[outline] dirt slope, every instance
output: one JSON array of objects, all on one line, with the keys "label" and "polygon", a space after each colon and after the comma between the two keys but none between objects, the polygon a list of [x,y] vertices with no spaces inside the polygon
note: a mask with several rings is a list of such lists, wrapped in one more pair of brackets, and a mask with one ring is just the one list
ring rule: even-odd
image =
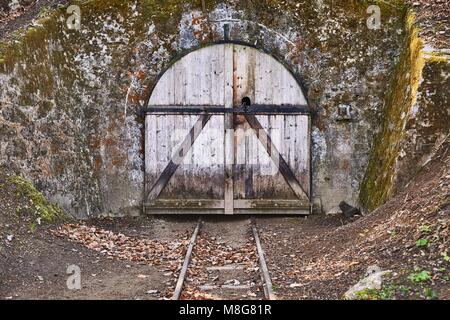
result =
[{"label": "dirt slope", "polygon": [[450,49],[450,43],[449,39],[450,29],[450,2],[447,0],[407,0],[406,2],[411,6],[416,14],[416,20],[418,25],[421,30],[420,35],[426,42],[429,45],[437,49]]},{"label": "dirt slope", "polygon": [[412,299],[431,298],[450,299],[449,286],[449,241],[450,214],[449,191],[450,172],[449,145],[443,146],[435,158],[423,168],[421,172],[407,187],[403,192],[370,214],[356,221],[342,225],[338,217],[314,218],[302,222],[284,219],[278,222],[268,219],[260,219],[259,223],[264,230],[263,236],[270,260],[269,267],[274,273],[274,282],[279,288],[279,294],[285,298],[304,298],[337,299],[342,297],[346,290],[363,277],[368,266],[377,265],[384,270],[392,270],[393,274],[385,283],[381,291],[361,292],[361,298],[371,299],[384,298],[397,298]]}]

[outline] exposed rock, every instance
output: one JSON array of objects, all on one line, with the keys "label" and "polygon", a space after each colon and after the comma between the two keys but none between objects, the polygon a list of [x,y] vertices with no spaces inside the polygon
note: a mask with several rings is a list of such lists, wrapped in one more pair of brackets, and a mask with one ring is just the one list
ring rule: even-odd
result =
[{"label": "exposed rock", "polygon": [[368,267],[365,277],[347,291],[344,295],[345,299],[353,300],[358,298],[358,295],[367,290],[380,290],[382,286],[383,280],[383,276],[391,273],[393,271],[389,270],[382,271],[377,265],[373,265]]},{"label": "exposed rock", "polygon": [[339,205],[339,207],[343,215],[348,218],[353,217],[356,215],[361,215],[361,210],[348,204],[344,201],[341,201]]}]

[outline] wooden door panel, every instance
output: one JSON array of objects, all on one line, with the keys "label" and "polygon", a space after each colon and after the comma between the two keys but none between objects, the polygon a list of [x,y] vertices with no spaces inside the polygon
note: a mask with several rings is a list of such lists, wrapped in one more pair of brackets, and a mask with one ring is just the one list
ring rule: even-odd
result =
[{"label": "wooden door panel", "polygon": [[[249,130],[242,134],[237,133],[236,146],[237,153],[236,158],[235,179],[235,199],[299,199],[298,195],[292,189],[279,169],[280,163],[270,157],[267,149],[257,137],[253,130]],[[307,199],[309,195],[309,117],[300,115],[257,115],[256,117],[261,125],[262,129],[270,136],[273,147],[277,149],[291,170],[293,175],[305,192],[300,199]]]},{"label": "wooden door panel", "polygon": [[[160,197],[162,199],[223,199],[224,195],[224,115],[214,115],[206,125],[185,157],[183,161],[167,184]],[[177,138],[179,144],[183,137],[189,133],[190,122],[186,122],[182,129],[178,128],[179,134]]]},{"label": "wooden door panel", "polygon": [[[193,127],[198,116],[186,116],[166,115],[150,114],[146,116],[146,152],[145,156],[146,178],[146,186],[150,187],[154,185],[172,158],[173,150],[175,146],[175,136],[172,136],[177,125],[181,126],[181,129],[185,129],[188,127],[192,128]],[[189,129],[185,132],[189,132]]]},{"label": "wooden door panel", "polygon": [[[257,115],[256,117],[264,129],[268,132],[275,147],[289,166],[296,178],[308,196],[310,187],[309,183],[310,173],[310,165],[309,161],[310,147],[310,141],[309,116],[305,115]],[[278,171],[272,160],[270,167],[265,168],[265,171],[273,170]]]},{"label": "wooden door panel", "polygon": [[[182,213],[193,213],[197,210],[208,208],[212,213],[250,213],[255,210],[260,213],[284,213],[307,212],[309,204],[310,184],[310,116],[288,111],[292,108],[306,105],[306,101],[293,75],[276,59],[253,48],[240,45],[224,44],[199,49],[185,56],[166,71],[156,85],[149,101],[149,106],[155,108],[146,116],[146,173],[145,178],[146,206],[151,207],[154,212],[168,213],[172,210]],[[261,113],[235,112],[242,109],[243,97],[250,99],[251,105],[265,107],[267,111]],[[181,147],[189,144],[189,151],[182,153],[182,161],[178,164],[173,162]],[[201,107],[222,107],[220,112],[205,113]],[[195,135],[195,142],[190,146],[188,137]],[[199,125],[203,128],[196,134],[192,128]],[[278,106],[287,111],[278,111]]]},{"label": "wooden door panel", "polygon": [[[260,161],[260,170],[255,172],[254,183],[257,189],[255,193],[256,198],[273,199],[296,199],[295,194],[286,182],[279,170],[279,163],[275,162],[264,147],[261,141],[259,141],[258,148],[258,158]],[[270,136],[273,144],[280,152],[283,148],[284,136],[282,116],[263,115],[265,116],[256,116],[261,125],[263,130]]]},{"label": "wooden door panel", "polygon": [[[269,155],[266,149],[248,124],[248,128],[244,133],[243,131],[235,133],[236,139],[236,163],[234,173],[235,188],[234,191],[235,199],[296,199],[295,195],[280,173],[276,164]],[[265,129],[267,129],[267,116],[262,117]],[[268,129],[269,134],[273,134],[273,128]]]},{"label": "wooden door panel", "polygon": [[166,106],[175,105],[179,106],[186,105],[223,105],[225,96],[224,83],[226,79],[224,59],[225,57],[226,46],[210,46],[212,47],[203,48],[193,53],[188,54],[166,71],[156,85],[153,91],[148,104],[150,106]]},{"label": "wooden door panel", "polygon": [[275,105],[308,105],[299,85],[291,73],[279,62],[271,56],[269,55],[258,52],[255,58],[255,64],[254,68],[255,72],[254,83],[254,103],[262,105],[272,104]]},{"label": "wooden door panel", "polygon": [[[163,199],[223,199],[224,191],[223,185],[224,177],[224,169],[223,160],[224,156],[223,147],[224,143],[223,126],[224,121],[222,115],[216,115],[211,117],[183,158],[179,160],[179,165],[162,190],[158,198]],[[199,116],[195,115],[147,115],[147,141],[148,145],[146,155],[146,184],[151,187],[156,183],[171,160],[175,158],[176,153],[183,141],[187,137],[198,120]]]}]

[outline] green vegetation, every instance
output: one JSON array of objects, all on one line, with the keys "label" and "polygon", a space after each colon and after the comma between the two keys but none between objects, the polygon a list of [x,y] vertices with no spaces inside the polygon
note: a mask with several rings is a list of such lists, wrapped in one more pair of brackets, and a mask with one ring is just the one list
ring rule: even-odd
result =
[{"label": "green vegetation", "polygon": [[[33,212],[37,217],[46,222],[53,222],[64,217],[62,210],[57,206],[48,202],[48,200],[44,197],[42,193],[37,190],[31,182],[19,176],[13,176],[8,178],[8,182],[14,185],[16,189],[16,196],[26,198],[31,202]],[[20,209],[17,213],[21,213]]]},{"label": "green vegetation", "polygon": [[423,271],[418,271],[411,273],[408,277],[409,280],[414,283],[418,284],[431,281],[432,278],[430,272],[425,270],[421,270]]},{"label": "green vegetation", "polygon": [[275,294],[279,289],[279,286],[277,284],[273,284],[272,286],[272,290],[274,291]]},{"label": "green vegetation", "polygon": [[367,289],[356,292],[357,300],[384,300],[407,299],[413,298],[432,299],[438,298],[437,294],[431,287],[427,286],[431,281],[432,277],[429,271],[423,270],[416,270],[416,271],[408,275],[406,280],[409,280],[409,285],[403,282],[403,277],[395,279],[395,282],[389,281],[383,285],[382,289]]},{"label": "green vegetation", "polygon": [[385,102],[385,108],[380,132],[376,138],[369,164],[361,187],[360,198],[361,203],[369,210],[373,210],[381,205],[388,199],[391,194],[395,178],[395,165],[400,152],[400,144],[404,135],[404,129],[411,109],[415,102],[423,68],[425,63],[422,53],[423,43],[414,24],[415,18],[413,13],[409,12],[407,16],[405,29],[408,35],[405,42],[403,51],[392,81],[389,92],[387,92]]},{"label": "green vegetation", "polygon": [[428,225],[423,225],[418,228],[421,233],[425,233],[426,234],[431,232],[431,227]]},{"label": "green vegetation", "polygon": [[390,300],[394,299],[398,288],[396,285],[389,285],[387,286],[382,288],[378,290],[376,289],[367,289],[360,291],[356,293],[357,299],[358,300]]},{"label": "green vegetation", "polygon": [[421,239],[417,240],[415,244],[416,246],[416,247],[420,248],[429,246],[428,245],[428,240],[426,239]]},{"label": "green vegetation", "polygon": [[422,296],[426,298],[427,299],[433,299],[437,298],[437,295],[435,291],[430,288],[427,287],[422,290]]}]

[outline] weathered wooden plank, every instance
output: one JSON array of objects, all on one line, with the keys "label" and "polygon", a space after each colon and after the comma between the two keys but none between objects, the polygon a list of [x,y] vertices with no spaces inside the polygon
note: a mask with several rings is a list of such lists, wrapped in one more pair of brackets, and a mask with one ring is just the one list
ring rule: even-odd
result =
[{"label": "weathered wooden plank", "polygon": [[215,46],[216,51],[212,54],[210,58],[212,67],[211,76],[211,105],[224,105],[225,95],[224,85],[225,77],[225,70],[224,72],[225,64],[224,65],[225,58],[225,54],[226,46]]},{"label": "weathered wooden plank", "polygon": [[[182,105],[186,104],[186,98],[185,100],[186,90],[186,81],[189,81],[188,76],[186,72],[186,64],[185,59],[189,59],[189,55],[180,61],[173,66],[173,72],[176,76],[173,78],[174,98],[174,104],[178,105]],[[150,105],[157,105],[160,103],[157,102]]]},{"label": "weathered wooden plank", "polygon": [[[312,214],[310,208],[306,209],[301,209],[295,208],[291,209],[287,208],[279,209],[274,208],[266,209],[245,209],[235,208],[232,215],[268,215],[266,216],[275,215],[293,215],[297,216],[300,215],[304,216]],[[202,209],[182,209],[184,208],[176,209],[150,209],[147,207],[145,207],[145,212],[154,215],[215,215],[224,215],[224,209],[212,209],[208,208]]]},{"label": "weathered wooden plank", "polygon": [[245,172],[244,176],[245,194],[245,198],[249,199],[253,198],[255,196],[253,178],[253,173],[255,164],[252,161],[253,155],[252,157],[251,150],[251,139],[252,137],[246,134],[245,139],[245,155],[246,163],[247,163]]},{"label": "weathered wooden plank", "polygon": [[235,291],[236,290],[248,290],[255,286],[255,284],[251,283],[253,284],[243,285],[225,285],[227,284],[219,285],[203,285],[199,286],[199,289],[202,291],[207,291],[220,289],[231,290]]},{"label": "weathered wooden plank", "polygon": [[212,266],[205,268],[209,271],[226,271],[241,270],[245,270],[246,266],[244,263],[238,263],[236,264],[232,264],[221,266]]},{"label": "weathered wooden plank", "polygon": [[156,136],[156,130],[154,127],[156,124],[156,115],[147,115],[145,121],[145,140],[146,142],[145,161],[146,178],[145,185],[147,189],[149,185],[153,185],[155,181],[151,180],[154,174],[157,170],[157,154],[156,147],[157,149]]},{"label": "weathered wooden plank", "polygon": [[157,162],[158,169],[157,167],[158,170],[163,170],[163,164],[168,162],[170,158],[169,157],[169,151],[167,148],[166,140],[167,130],[163,129],[165,128],[165,118],[160,116],[158,116],[156,120],[156,140],[157,150],[156,148],[158,164]]},{"label": "weathered wooden plank", "polygon": [[307,101],[302,92],[300,87],[292,74],[281,64],[271,56],[258,51],[258,53],[255,57],[255,68],[256,72],[255,81],[255,104],[268,104],[307,105]]},{"label": "weathered wooden plank", "polygon": [[260,140],[262,144],[266,149],[267,152],[278,167],[280,172],[298,198],[308,197],[307,193],[304,190],[297,180],[294,174],[284,159],[280,154],[275,146],[272,142],[271,138],[265,131],[257,119],[254,115],[245,115],[246,119]]},{"label": "weathered wooden plank", "polygon": [[234,205],[236,209],[280,209],[278,210],[285,209],[309,209],[311,203],[307,200],[297,200],[275,199],[236,199]]},{"label": "weathered wooden plank", "polygon": [[145,206],[151,209],[212,209],[224,209],[224,200],[199,199],[157,199],[150,202],[145,203]]},{"label": "weathered wooden plank", "polygon": [[307,117],[307,119],[305,119],[305,117],[300,118],[307,122],[307,126],[306,143],[305,149],[307,150],[304,157],[308,160],[307,161],[305,172],[306,172],[304,184],[309,186],[308,187],[308,194],[310,198],[312,194],[311,186],[312,182],[312,176],[311,178],[312,173],[311,171],[312,165],[311,154],[312,144],[311,146],[312,132],[312,121],[311,117]]},{"label": "weathered wooden plank", "polygon": [[252,48],[244,46],[236,45],[235,44],[233,52],[234,66],[233,75],[233,79],[234,97],[233,102],[235,106],[241,105],[243,97],[249,97],[251,102],[253,105],[255,102],[255,90],[254,86],[255,80],[255,55],[260,54]]},{"label": "weathered wooden plank", "polygon": [[151,201],[156,199],[159,195],[164,187],[170,179],[179,166],[199,135],[200,135],[201,131],[209,120],[211,116],[209,115],[202,115],[191,130],[175,153],[175,156],[179,159],[171,159],[158,180],[150,190],[146,197],[147,201]]},{"label": "weathered wooden plank", "polygon": [[[158,199],[144,204],[150,209],[196,209],[200,210],[213,209],[224,209],[224,200],[198,199]],[[276,209],[280,210],[285,209],[309,209],[310,205],[309,201],[305,200],[295,200],[273,199],[234,199],[234,209]]]},{"label": "weathered wooden plank", "polygon": [[296,126],[295,134],[296,136],[295,148],[296,150],[296,158],[294,163],[296,168],[296,171],[298,178],[308,195],[310,195],[310,181],[311,177],[310,162],[310,150],[311,146],[310,144],[311,134],[310,121],[310,117],[304,116],[295,116]]},{"label": "weathered wooden plank", "polygon": [[[225,164],[224,188],[225,214],[233,214],[233,190],[234,186],[233,179],[234,150],[233,123],[233,114],[226,114],[224,117],[224,133],[225,137],[224,142],[224,156]],[[226,44],[224,47],[224,106],[228,109],[233,109],[233,70],[234,66],[233,59],[233,44]]]},{"label": "weathered wooden plank", "polygon": [[[238,199],[243,198],[251,198],[254,196],[253,183],[253,167],[255,164],[251,162],[250,146],[252,137],[249,133],[250,126],[245,119],[245,114],[236,114],[234,118],[235,132],[235,151],[237,158],[234,174],[234,197]],[[234,91],[234,111],[240,110],[245,112],[249,106],[236,107],[241,105],[244,98],[249,100],[250,103],[254,103],[255,99],[254,81],[255,71],[255,55],[258,54],[256,50],[248,47],[236,45],[234,48],[234,81],[233,85]]]},{"label": "weathered wooden plank", "polygon": [[[145,207],[145,212],[152,215],[207,215],[224,215],[224,209],[217,209],[205,208],[204,210],[196,209],[187,209],[183,208],[175,209],[154,209],[147,207]],[[292,212],[291,214],[297,214],[295,215],[301,214],[297,211],[296,213]],[[248,214],[250,213],[245,213]]]}]

